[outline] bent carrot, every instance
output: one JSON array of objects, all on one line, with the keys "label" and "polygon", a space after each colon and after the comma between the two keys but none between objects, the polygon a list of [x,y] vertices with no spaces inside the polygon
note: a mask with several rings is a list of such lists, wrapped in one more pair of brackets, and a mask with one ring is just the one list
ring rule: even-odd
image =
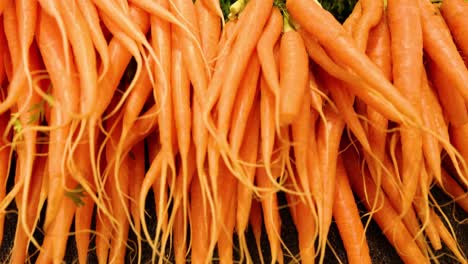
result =
[{"label": "bent carrot", "polygon": [[343,164],[342,158],[338,158],[335,188],[335,195],[333,207],[333,216],[336,222],[345,247],[349,263],[372,263],[370,258],[368,246],[363,226],[360,220],[359,212],[356,204],[354,198],[346,171]]}]

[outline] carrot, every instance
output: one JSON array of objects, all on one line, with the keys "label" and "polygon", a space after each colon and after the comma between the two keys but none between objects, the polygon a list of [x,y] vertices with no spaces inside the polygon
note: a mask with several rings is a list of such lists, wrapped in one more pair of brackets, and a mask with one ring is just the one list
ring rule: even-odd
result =
[{"label": "carrot", "polygon": [[[260,111],[258,103],[254,103],[253,108],[246,123],[249,129],[245,136],[239,153],[240,159],[247,163],[244,166],[248,182],[253,184],[255,176],[257,156],[258,156],[260,127]],[[241,261],[242,262],[244,256],[246,257],[246,261],[252,261],[247,247],[247,242],[245,239],[245,232],[247,229],[249,221],[249,212],[250,214],[253,195],[252,190],[241,182],[237,182],[237,202],[236,206],[237,210],[236,217],[236,226],[238,237],[239,237]]]},{"label": "carrot", "polygon": [[468,23],[467,19],[465,15],[468,9],[467,1],[459,0],[447,0],[449,1],[444,1],[440,7],[440,11],[446,23],[449,28],[454,40],[463,56],[466,65],[468,62],[467,58],[468,56],[468,41],[467,37],[466,30]]},{"label": "carrot", "polygon": [[[468,135],[468,123],[465,124],[457,127],[453,126],[451,127],[450,132],[451,137],[450,138],[453,145],[459,152],[463,158],[465,163],[467,163],[468,161]],[[467,185],[468,175],[465,169],[462,174],[458,176],[461,178],[461,179],[464,186],[466,186]]]},{"label": "carrot", "polygon": [[[38,1],[34,0],[20,0],[15,2],[16,11],[18,26],[18,35],[19,43],[21,54],[22,66],[26,76],[27,81],[27,85],[29,93],[31,93],[33,85],[29,65],[29,51],[31,46],[34,39],[34,34],[36,27],[37,17]],[[19,68],[16,70],[20,70]]]},{"label": "carrot", "polygon": [[353,36],[356,42],[357,47],[362,51],[366,50],[371,29],[378,25],[383,15],[384,5],[383,1],[376,1],[369,0],[365,1],[359,1],[362,8],[362,14],[360,18],[356,24],[353,30]]},{"label": "carrot", "polygon": [[304,43],[300,34],[296,31],[292,29],[290,25],[286,24],[284,32],[281,37],[279,59],[280,87],[279,94],[280,98],[279,111],[279,125],[287,125],[292,123],[299,113],[305,93],[308,79],[308,57]]},{"label": "carrot", "polygon": [[[206,202],[203,197],[201,184],[199,178],[199,176],[195,174],[195,176],[192,181],[190,193],[191,201],[190,205],[191,219],[191,228],[190,230],[191,234],[191,258],[192,262],[197,263],[204,263],[209,257],[211,253],[209,252],[210,240],[209,242],[210,234],[210,226],[212,223],[212,216],[206,207]],[[196,226],[198,228],[192,228]]]},{"label": "carrot", "polygon": [[323,48],[310,34],[304,31],[300,31],[304,40],[309,56],[321,67],[329,73],[330,75],[347,83],[349,89],[368,104],[377,110],[391,120],[399,122],[403,122],[402,117],[398,114],[398,110],[388,101],[382,102],[382,97],[372,94],[370,86],[363,82],[359,77],[340,67],[331,59]]},{"label": "carrot", "polygon": [[257,248],[257,251],[259,255],[260,263],[264,264],[263,252],[261,246],[262,223],[262,210],[260,201],[253,199],[251,208],[249,216],[249,220],[255,240]]},{"label": "carrot", "polygon": [[8,4],[9,4],[10,0],[6,0],[1,2],[0,3],[0,15],[1,15]]},{"label": "carrot", "polygon": [[277,7],[273,7],[269,18],[265,26],[265,28],[257,43],[256,51],[257,51],[262,70],[264,73],[265,79],[275,98],[275,111],[277,111],[275,120],[276,122],[276,129],[279,130],[279,106],[280,92],[279,71],[275,60],[274,49],[275,45],[280,38],[283,27],[283,18],[280,11]]},{"label": "carrot", "polygon": [[[428,82],[426,73],[423,69],[422,80],[422,116],[426,127],[427,127],[448,142],[450,141],[448,130],[448,126],[445,122],[443,115],[443,111],[437,98]],[[438,183],[441,181],[441,157],[442,147],[439,143],[437,138],[426,132],[423,135],[423,152],[426,162],[430,174],[434,176]]]},{"label": "carrot", "polygon": [[217,226],[219,229],[218,233],[217,246],[219,254],[220,263],[233,263],[233,231],[235,226],[236,220],[237,191],[236,178],[230,173],[225,164],[221,161],[219,173],[220,180],[218,182],[221,186],[217,187],[220,188],[223,186],[234,186],[219,193],[218,197],[219,201],[219,210],[220,212]]},{"label": "carrot", "polygon": [[359,212],[353,196],[348,177],[341,158],[339,158],[337,165],[337,172],[335,186],[335,197],[333,207],[333,216],[336,222],[345,247],[349,263],[372,263],[370,258],[368,244],[365,235],[364,229],[360,220]]},{"label": "carrot", "polygon": [[[152,91],[152,87],[148,71],[146,69],[142,69],[142,71],[135,82],[133,89],[126,100],[125,104],[123,107],[123,112],[122,131],[123,129],[122,136],[124,137],[128,134],[130,129],[134,123],[137,119],[147,100]],[[154,65],[151,60],[150,67]]]},{"label": "carrot", "polygon": [[[402,260],[406,263],[429,263],[429,260],[423,255],[411,236],[407,229],[398,217],[398,213],[393,209],[385,195],[381,193],[377,196],[376,186],[368,176],[364,176],[368,173],[367,171],[361,172],[360,163],[356,153],[352,149],[348,149],[344,154],[343,160],[353,189],[364,203],[367,209],[370,211],[377,198],[379,207],[378,211],[373,212],[373,218],[384,232],[385,235],[389,241],[397,251]],[[364,182],[363,176],[367,178]]]},{"label": "carrot", "polygon": [[105,40],[103,32],[100,25],[99,16],[96,7],[92,4],[91,0],[87,0],[83,1],[77,1],[78,6],[85,20],[87,25],[94,45],[100,57],[100,61],[102,66],[100,75],[98,80],[103,78],[108,70],[110,61],[109,58],[109,54],[106,40]]},{"label": "carrot", "polygon": [[[3,200],[6,194],[6,189],[9,172],[10,162],[10,153],[11,149],[5,141],[1,140],[0,143],[0,187],[1,185],[0,192],[0,200]],[[7,127],[10,116],[7,112],[4,114],[0,115],[0,130],[5,131]],[[0,217],[0,245],[3,240],[5,218],[5,214],[1,212]],[[7,141],[11,136],[7,135]]]},{"label": "carrot", "polygon": [[[291,125],[294,155],[299,185],[297,191],[306,193],[300,197],[305,206],[309,206],[311,211],[315,207],[309,194],[311,187],[309,182],[310,178],[308,167],[308,162],[307,149],[309,144],[312,126],[311,123],[313,113],[310,109],[310,97],[305,96],[302,102],[302,106],[298,115]],[[306,209],[302,210],[306,212]],[[294,182],[292,182],[293,186]]]},{"label": "carrot", "polygon": [[[232,109],[234,102],[236,92],[237,93],[241,80],[249,61],[251,55],[262,32],[263,27],[267,20],[271,11],[273,1],[259,1],[255,0],[248,3],[242,12],[236,25],[240,30],[230,52],[225,59],[230,63],[222,64],[220,69],[215,69],[212,80],[209,84],[208,89],[209,93],[207,97],[203,112],[203,120],[209,131],[215,138],[217,143],[221,145],[222,150],[226,150],[225,143],[225,139],[227,135],[227,128],[231,119]],[[213,107],[217,101],[218,105],[217,118],[222,122],[217,124],[218,131],[216,132],[210,119],[210,114]],[[215,92],[211,93],[212,89]]]},{"label": "carrot", "polygon": [[[370,31],[367,46],[366,53],[373,62],[379,67],[386,78],[391,81],[392,79],[392,62],[390,41],[390,35],[386,13],[385,15],[384,13],[381,19],[377,26]],[[388,121],[386,117],[377,111],[375,107],[367,106],[367,115],[370,124],[367,130],[369,142],[375,155],[378,160],[383,161],[384,159],[387,134],[386,132],[388,125]],[[372,165],[373,163],[369,163],[370,169],[372,171],[376,171],[375,175],[377,175],[375,179],[380,178],[381,169],[380,166],[374,167]]]},{"label": "carrot", "polygon": [[439,184],[444,191],[450,196],[451,196],[458,205],[466,212],[468,212],[468,195],[459,185],[447,172],[446,170],[442,169],[442,182],[440,183]]},{"label": "carrot", "polygon": [[[421,116],[421,95],[422,87],[421,76],[423,68],[422,59],[423,33],[422,33],[418,3],[415,1],[403,1],[396,0],[387,2],[388,20],[391,37],[391,46],[393,66],[393,78],[395,86],[408,98],[412,101],[415,109],[415,114]],[[419,174],[422,158],[422,140],[421,135],[416,129],[401,125],[402,158],[403,162],[401,175],[402,179],[402,190],[405,198],[403,201],[403,215],[411,205],[412,200],[416,191],[419,178]]]},{"label": "carrot", "polygon": [[234,158],[237,159],[243,140],[246,135],[248,124],[248,120],[251,113],[255,108],[257,96],[258,81],[260,77],[260,68],[259,59],[255,51],[251,56],[249,66],[248,64],[246,71],[250,74],[245,75],[240,85],[239,90],[236,96],[235,105],[236,110],[233,114],[229,134],[229,141]]},{"label": "carrot", "polygon": [[424,0],[419,0],[422,25],[424,37],[424,49],[427,54],[440,68],[439,68],[449,79],[453,81],[453,84],[467,102],[468,102],[468,70],[452,39],[448,28],[439,12],[439,10],[428,1]]},{"label": "carrot", "polygon": [[192,83],[197,100],[202,100],[204,93],[204,91],[208,85],[208,71],[209,69],[206,63],[206,59],[202,51],[197,48],[200,44],[200,30],[196,15],[195,8],[192,2],[178,0],[173,2],[171,6],[171,10],[179,15],[181,20],[185,22],[184,26],[190,29],[190,32],[196,37],[192,40],[189,35],[180,28],[175,29],[180,40],[185,65],[190,79]]},{"label": "carrot", "polygon": [[[211,75],[214,69],[216,61],[217,52],[217,48],[221,34],[221,24],[219,20],[219,14],[211,10],[210,9],[210,1],[205,1],[195,1],[194,5],[197,13],[198,24],[200,31],[200,39],[202,48],[209,67],[209,75]],[[212,3],[217,1],[211,1]],[[219,3],[218,6],[219,9]]]},{"label": "carrot", "polygon": [[224,17],[221,9],[220,2],[216,0],[201,0],[204,5],[212,12],[216,14],[222,21],[222,25],[224,25]]},{"label": "carrot", "polygon": [[[256,184],[260,187],[267,189],[270,189],[270,191],[260,192],[261,198],[261,203],[263,211],[265,228],[267,233],[268,239],[270,243],[271,255],[271,263],[277,263],[275,262],[283,263],[283,255],[280,242],[281,240],[280,236],[281,234],[281,220],[278,209],[278,203],[277,199],[276,192],[272,191],[271,190],[273,186],[270,179],[268,177],[265,168],[259,167],[257,170],[255,177]],[[277,167],[273,167],[274,172],[278,172],[279,168]]]},{"label": "carrot", "polygon": [[48,199],[48,206],[45,224],[46,228],[56,215],[60,202],[64,195],[65,170],[63,171],[66,154],[64,139],[69,137],[70,131],[71,113],[77,113],[80,106],[77,98],[80,98],[79,80],[76,76],[74,64],[70,65],[65,65],[66,61],[64,60],[67,49],[61,46],[62,43],[60,37],[59,29],[53,18],[41,10],[39,17],[39,29],[37,33],[37,37],[40,50],[43,55],[46,68],[48,70],[52,85],[51,93],[54,99],[56,106],[51,108],[51,118],[49,125],[58,128],[51,131],[49,136],[50,140],[49,145],[49,155],[57,158],[48,160],[51,164],[48,166],[50,191]]},{"label": "carrot", "polygon": [[[401,95],[389,81],[385,79],[383,75],[364,53],[360,52],[349,36],[338,22],[334,18],[331,14],[324,10],[317,3],[311,4],[306,0],[289,0],[286,4],[287,8],[293,19],[303,26],[304,30],[314,35],[321,44],[327,47],[326,49],[344,64],[357,74],[375,91],[377,91],[387,98],[398,111],[403,114],[404,118],[420,124],[420,118],[415,113],[414,107]],[[310,21],[321,21],[321,23],[307,23]]]},{"label": "carrot", "polygon": [[[46,168],[47,162],[47,157],[41,157],[36,160],[34,168],[35,168],[34,176],[32,180],[32,185],[28,206],[24,208],[20,206],[17,214],[27,214],[27,223],[25,223],[29,228],[30,230],[34,230],[36,225],[39,218],[40,209],[40,198],[39,198],[43,181],[45,178],[44,172]],[[15,235],[14,242],[11,254],[11,263],[25,263],[27,255],[30,238],[28,234],[25,231],[22,226],[23,225],[21,217],[18,217],[17,229]],[[21,166],[20,162],[17,166]]]},{"label": "carrot", "polygon": [[[196,165],[194,157],[195,154],[193,145],[191,145],[189,151],[188,157],[187,172],[181,171],[180,169],[173,187],[174,189],[174,204],[170,218],[169,225],[173,222],[173,234],[174,254],[176,263],[185,263],[185,259],[187,254],[187,244],[188,240],[187,231],[189,227],[189,210],[189,196],[190,188],[194,174],[196,170]],[[162,238],[166,240],[168,238]]]},{"label": "carrot", "polygon": [[318,246],[320,253],[319,261],[323,261],[325,255],[326,239],[332,218],[333,203],[332,202],[334,195],[337,161],[340,139],[345,125],[344,121],[337,113],[333,112],[329,109],[325,109],[325,120],[319,124],[317,138],[317,152],[320,163],[319,170],[321,175],[314,174],[315,177],[321,177],[317,180],[322,186],[323,193],[319,193],[317,209],[318,213],[318,223],[322,228],[318,234]]},{"label": "carrot", "polygon": [[98,83],[97,74],[97,65],[95,51],[91,37],[91,34],[85,20],[76,3],[68,4],[58,1],[58,6],[63,17],[68,17],[72,19],[64,19],[68,37],[74,53],[77,69],[80,75],[80,85],[82,88],[82,93],[80,102],[81,114],[85,116],[91,114],[94,110],[95,103],[97,99],[97,87]]},{"label": "carrot", "polygon": [[467,263],[466,256],[459,249],[457,243],[445,226],[444,224],[434,211],[435,210],[431,210],[431,218],[433,219],[440,236],[442,240],[446,245],[455,255],[455,256],[460,263],[464,263],[465,264]]},{"label": "carrot", "polygon": [[436,63],[429,59],[428,68],[428,75],[437,91],[439,99],[443,108],[445,114],[448,120],[452,125],[457,127],[462,125],[468,123],[468,112],[464,102],[463,98],[460,93],[456,90],[452,80],[447,77]]},{"label": "carrot", "polygon": [[368,138],[364,129],[355,112],[353,108],[354,99],[352,94],[346,89],[345,84],[334,78],[322,70],[319,72],[327,89],[328,89],[332,98],[338,109],[343,116],[343,118],[350,129],[354,134],[363,148],[367,152],[372,152]]}]

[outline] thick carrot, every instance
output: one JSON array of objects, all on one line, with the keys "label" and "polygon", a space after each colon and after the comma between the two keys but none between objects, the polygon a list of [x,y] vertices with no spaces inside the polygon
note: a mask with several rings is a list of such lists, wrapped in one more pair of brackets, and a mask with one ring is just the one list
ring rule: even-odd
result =
[{"label": "thick carrot", "polygon": [[195,1],[195,7],[197,14],[198,24],[200,31],[200,38],[201,44],[204,54],[209,66],[209,75],[211,75],[214,69],[216,61],[217,52],[217,48],[221,34],[222,29],[221,26],[222,26],[219,19],[219,15],[211,10],[207,2],[208,1]]},{"label": "thick carrot", "polygon": [[465,100],[465,102],[468,102],[468,70],[450,34],[450,30],[445,23],[439,11],[430,1],[424,0],[418,0],[419,2],[424,40],[424,50],[429,57],[438,65],[440,70],[452,81],[457,91],[458,90]]},{"label": "thick carrot", "polygon": [[[315,36],[320,43],[325,46],[327,50],[343,64],[347,66],[364,80],[367,84],[387,98],[398,111],[402,113],[403,117],[419,124],[421,123],[418,115],[415,115],[415,110],[408,100],[401,95],[396,89],[383,75],[380,71],[363,52],[358,49],[349,35],[334,17],[330,13],[323,9],[316,3],[311,3],[307,0],[289,0],[286,4],[289,12],[295,21],[299,23],[306,31]],[[321,23],[308,23],[311,21],[321,21]]]},{"label": "thick carrot", "polygon": [[[407,1],[393,0],[388,2],[387,10],[389,27],[391,36],[391,45],[393,68],[393,80],[394,84],[413,104],[416,115],[421,116],[421,99],[422,83],[421,79],[423,68],[423,37],[419,7],[418,1]],[[401,125],[402,161],[402,170],[401,174],[402,182],[402,191],[405,198],[403,201],[403,214],[408,210],[416,191],[423,157],[422,150],[422,139],[421,134],[417,129]]]},{"label": "thick carrot", "polygon": [[58,1],[58,5],[62,16],[70,18],[71,19],[64,19],[68,37],[73,50],[77,69],[80,75],[80,84],[82,93],[80,101],[81,112],[85,117],[94,111],[95,103],[97,99],[97,86],[98,82],[97,75],[97,65],[95,51],[92,40],[90,31],[83,16],[79,10],[76,3],[71,4]]},{"label": "thick carrot", "polygon": [[443,72],[437,64],[431,60],[429,60],[428,65],[428,76],[431,80],[434,86],[437,91],[440,102],[443,107],[444,112],[449,122],[454,126],[458,127],[468,123],[468,112],[464,102],[463,98],[458,90],[456,90],[452,80],[445,74]]},{"label": "thick carrot", "polygon": [[440,12],[442,13],[443,17],[449,28],[452,36],[459,49],[460,49],[466,64],[468,64],[468,46],[467,29],[468,21],[466,15],[468,9],[468,5],[466,1],[460,0],[448,0],[443,2],[440,8]]},{"label": "thick carrot", "polygon": [[296,31],[290,28],[286,28],[281,38],[280,42],[279,61],[280,87],[279,96],[279,124],[283,126],[291,124],[298,115],[302,105],[302,99],[304,98],[306,89],[308,82],[308,66],[309,62],[307,52],[301,35]]},{"label": "thick carrot", "polygon": [[248,125],[248,120],[251,112],[255,105],[255,99],[257,99],[258,83],[260,76],[260,68],[259,59],[255,51],[251,56],[249,66],[248,64],[246,71],[250,73],[244,76],[239,88],[234,106],[236,110],[233,114],[231,124],[229,130],[229,141],[234,158],[236,159],[247,131]]},{"label": "thick carrot", "polygon": [[360,220],[359,212],[352,192],[348,177],[341,158],[338,158],[334,202],[333,209],[333,216],[336,222],[345,247],[349,263],[372,263],[370,258],[368,246],[363,226]]},{"label": "thick carrot", "polygon": [[367,209],[370,211],[377,198],[378,200],[379,210],[374,212],[373,213],[373,218],[383,231],[389,241],[397,251],[399,255],[405,263],[429,263],[429,261],[421,252],[416,243],[415,243],[407,229],[399,218],[397,212],[393,209],[385,195],[381,191],[378,197],[376,187],[368,175],[364,181],[361,171],[360,163],[356,153],[352,149],[348,149],[344,154],[343,160],[353,189],[364,203]]},{"label": "thick carrot", "polygon": [[[388,26],[386,13],[385,13],[376,27],[371,30],[369,34],[366,53],[373,62],[379,67],[386,78],[391,81],[392,79],[392,64],[390,38],[390,34]],[[387,134],[386,132],[388,125],[388,119],[373,107],[367,105],[367,115],[370,124],[368,127],[368,138],[374,154],[378,160],[382,161],[384,160]],[[380,165],[375,167],[371,165],[377,163],[369,163],[370,169],[372,171],[376,171],[375,175],[377,175],[375,179],[379,178],[381,176],[377,176],[381,173],[381,169]]]},{"label": "thick carrot", "polygon": [[109,53],[106,40],[100,25],[100,20],[99,15],[96,8],[93,4],[91,0],[85,0],[83,1],[79,0],[77,4],[85,20],[87,25],[94,45],[100,57],[100,61],[102,66],[101,71],[99,78],[100,80],[105,74],[109,67],[110,60],[109,59]]}]

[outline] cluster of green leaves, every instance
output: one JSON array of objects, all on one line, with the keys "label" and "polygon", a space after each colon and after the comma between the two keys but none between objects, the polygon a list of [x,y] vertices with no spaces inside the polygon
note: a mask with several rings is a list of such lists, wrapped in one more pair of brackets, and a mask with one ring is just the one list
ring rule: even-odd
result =
[{"label": "cluster of green leaves", "polygon": [[[338,21],[343,22],[349,16],[358,0],[319,0],[323,8],[327,10],[333,14]],[[230,12],[230,6],[237,0],[220,0],[220,5],[224,15],[225,19],[227,19]],[[274,0],[274,5],[278,7],[284,14],[286,0]],[[313,0],[311,0],[311,4],[313,4]]]},{"label": "cluster of green leaves", "polygon": [[342,23],[346,20],[345,19],[349,16],[357,2],[357,0],[319,0],[323,8],[327,10],[334,15],[336,19]]}]

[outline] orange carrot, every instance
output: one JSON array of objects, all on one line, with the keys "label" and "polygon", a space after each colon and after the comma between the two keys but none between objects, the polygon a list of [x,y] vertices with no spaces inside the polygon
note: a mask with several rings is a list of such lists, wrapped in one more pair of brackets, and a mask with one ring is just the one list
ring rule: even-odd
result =
[{"label": "orange carrot", "polygon": [[439,11],[430,1],[423,0],[419,0],[420,9],[424,41],[424,50],[429,57],[438,65],[440,70],[446,75],[448,79],[452,80],[452,83],[464,98],[466,103],[468,100],[468,70],[450,34],[450,32]]},{"label": "orange carrot", "polygon": [[437,91],[439,99],[443,108],[445,114],[448,120],[452,125],[457,127],[468,123],[468,112],[464,102],[463,98],[458,90],[456,90],[452,80],[448,78],[448,76],[441,70],[439,66],[431,60],[429,60],[428,66],[428,75]]},{"label": "orange carrot", "polygon": [[[420,118],[415,113],[414,107],[395,88],[383,75],[377,67],[370,60],[365,54],[358,49],[351,38],[335,18],[328,12],[323,9],[316,3],[309,3],[308,0],[289,0],[286,4],[287,8],[293,19],[297,22],[309,33],[314,35],[317,39],[331,54],[357,74],[369,85],[385,97],[407,118],[420,124]],[[321,21],[321,23],[308,23],[311,21]]]},{"label": "orange carrot", "polygon": [[211,75],[214,69],[215,63],[216,63],[217,49],[221,33],[221,24],[219,20],[219,13],[216,13],[210,9],[209,3],[205,3],[208,1],[195,1],[195,8],[197,13],[198,23],[200,31],[200,35],[201,45],[206,59],[208,63],[210,69],[209,74]]},{"label": "orange carrot", "polygon": [[365,176],[365,182],[361,173],[360,163],[356,153],[352,149],[348,149],[345,153],[343,160],[353,189],[364,203],[367,209],[370,211],[377,198],[379,211],[373,212],[373,218],[384,232],[385,235],[389,241],[397,251],[399,255],[405,263],[429,263],[429,261],[421,252],[416,243],[415,243],[407,229],[398,217],[398,213],[391,206],[387,198],[381,191],[377,197],[377,190],[375,185],[369,176]]},{"label": "orange carrot", "polygon": [[[421,99],[422,84],[421,79],[423,67],[422,61],[423,53],[423,36],[421,25],[420,13],[417,1],[407,1],[393,0],[388,2],[387,10],[388,12],[388,20],[391,37],[391,46],[393,66],[393,78],[394,84],[413,104],[416,115],[421,116]],[[408,210],[416,191],[423,157],[422,152],[422,140],[421,135],[415,128],[411,128],[401,125],[402,161],[402,170],[401,174],[402,182],[402,191],[405,198],[403,201],[403,214]]]},{"label": "orange carrot", "polygon": [[308,82],[308,55],[304,43],[300,34],[296,31],[286,26],[285,31],[282,36],[280,41],[279,66],[280,80],[279,103],[279,125],[290,125],[299,113],[305,93]]},{"label": "orange carrot", "polygon": [[[244,166],[248,182],[253,184],[256,170],[255,166],[257,161],[260,129],[260,109],[258,103],[254,104],[253,108],[245,125],[250,127],[243,140],[239,155],[240,159],[247,163]],[[249,214],[251,210],[252,199],[253,194],[252,190],[241,182],[237,182],[237,200],[236,227],[240,244],[241,258],[243,258],[245,253],[247,261],[251,260],[244,234],[247,229],[249,221]]]},{"label": "orange carrot", "polygon": [[[263,211],[265,228],[267,233],[268,239],[270,243],[271,255],[271,263],[275,263],[277,260],[279,263],[283,263],[283,255],[280,242],[281,228],[281,219],[279,213],[278,202],[276,192],[272,191],[273,186],[270,179],[268,178],[266,170],[262,167],[258,167],[255,177],[255,180],[258,186],[264,188],[269,189],[269,191],[261,192],[261,203]],[[273,169],[275,173],[279,172],[279,167],[274,167]]]},{"label": "orange carrot", "polygon": [[366,1],[359,1],[362,8],[362,14],[359,20],[356,24],[353,30],[353,35],[356,42],[357,46],[360,50],[365,50],[368,43],[368,40],[371,29],[377,25],[381,20],[383,13],[384,8],[383,1],[376,1],[368,0]]},{"label": "orange carrot", "polygon": [[446,171],[447,170],[442,169],[442,182],[440,183],[441,187],[447,194],[451,196],[458,205],[466,212],[468,212],[468,195],[459,185]]},{"label": "orange carrot", "polygon": [[333,209],[333,216],[336,222],[345,247],[349,263],[372,263],[370,258],[368,244],[365,235],[364,229],[360,220],[359,212],[352,192],[348,177],[341,158],[338,159],[335,191],[335,195]]},{"label": "orange carrot", "polygon": [[460,49],[466,64],[468,64],[468,48],[467,29],[468,21],[466,15],[465,15],[468,9],[468,5],[466,1],[460,0],[448,0],[443,2],[440,7],[440,11],[448,26],[456,44],[457,44],[459,49]]},{"label": "orange carrot", "polygon": [[[210,227],[212,216],[208,212],[208,208],[206,208],[206,201],[203,200],[202,190],[200,184],[199,176],[196,174],[192,181],[190,193],[191,199],[190,207],[191,215],[191,239],[192,243],[191,258],[194,263],[203,263],[207,260],[210,255],[209,249],[210,241],[209,242],[210,234]],[[198,228],[193,228],[195,226]]]},{"label": "orange carrot", "polygon": [[[390,38],[390,34],[386,14],[383,14],[381,20],[377,26],[370,31],[367,46],[366,52],[370,59],[379,67],[386,78],[391,81],[392,79],[392,64]],[[378,160],[384,161],[387,134],[386,132],[388,125],[388,119],[373,107],[369,106],[367,108],[367,115],[370,124],[367,130],[369,142],[375,155]],[[374,179],[380,178],[381,167],[379,166],[375,167],[371,165],[376,163],[369,163],[370,171],[376,171],[372,174],[378,175]]]}]

